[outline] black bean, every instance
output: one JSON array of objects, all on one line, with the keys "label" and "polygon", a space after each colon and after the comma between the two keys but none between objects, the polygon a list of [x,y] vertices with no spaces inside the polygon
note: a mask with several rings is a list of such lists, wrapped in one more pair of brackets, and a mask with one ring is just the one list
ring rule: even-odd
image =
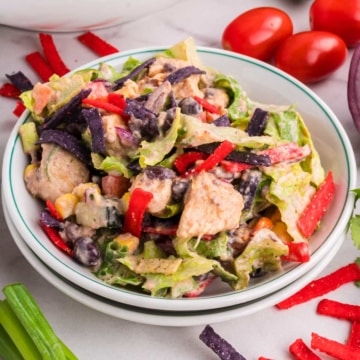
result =
[{"label": "black bean", "polygon": [[75,242],[73,251],[75,259],[79,261],[82,264],[86,266],[95,266],[99,264],[101,257],[99,248],[95,242],[89,237],[79,237]]}]

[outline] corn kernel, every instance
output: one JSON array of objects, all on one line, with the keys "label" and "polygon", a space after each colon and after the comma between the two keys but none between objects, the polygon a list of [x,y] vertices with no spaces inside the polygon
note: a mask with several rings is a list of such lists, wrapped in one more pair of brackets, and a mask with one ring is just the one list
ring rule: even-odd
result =
[{"label": "corn kernel", "polygon": [[287,231],[287,227],[285,223],[281,221],[278,221],[274,223],[272,230],[283,242],[289,242],[293,241],[293,239]]},{"label": "corn kernel", "polygon": [[75,214],[75,208],[79,200],[77,196],[71,193],[67,193],[60,196],[55,200],[54,204],[55,208],[61,216],[64,220],[65,219],[70,216]]},{"label": "corn kernel", "polygon": [[99,194],[101,194],[101,190],[99,186],[97,184],[90,182],[88,183],[84,183],[80,184],[73,189],[72,194],[73,194],[80,200],[84,200],[84,196],[87,189],[93,189]]},{"label": "corn kernel", "polygon": [[38,166],[35,164],[30,164],[28,165],[27,165],[24,171],[24,178],[30,177],[32,173],[38,169]]},{"label": "corn kernel", "polygon": [[139,245],[139,238],[136,237],[129,233],[123,233],[125,234],[121,234],[114,238],[113,242],[114,241],[120,245],[122,246],[126,246],[128,248],[128,252],[129,254],[133,254],[135,252]]}]

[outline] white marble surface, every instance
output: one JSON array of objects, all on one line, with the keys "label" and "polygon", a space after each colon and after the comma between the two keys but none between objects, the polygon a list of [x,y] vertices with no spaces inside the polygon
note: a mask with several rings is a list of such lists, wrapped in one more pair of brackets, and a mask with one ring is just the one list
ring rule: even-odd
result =
[{"label": "white marble surface", "polygon": [[[29,287],[60,336],[81,359],[199,359],[217,359],[215,355],[202,344],[198,338],[203,326],[185,327],[165,327],[144,325],[118,319],[93,310],[68,297],[49,283],[29,265],[12,240],[1,211],[0,216],[0,289],[9,282],[20,281]],[[220,47],[221,34],[226,24],[238,14],[249,8],[266,5],[279,7],[287,11],[293,20],[296,31],[308,30],[308,11],[311,0],[186,0],[159,12],[154,16],[146,16],[124,24],[95,31],[121,50],[152,45],[170,45],[190,35],[194,37],[198,45]],[[348,323],[315,315],[316,300],[305,305],[281,312],[271,308],[246,317],[235,318],[230,321],[213,324],[214,329],[229,341],[248,359],[257,359],[260,355],[279,360],[290,358],[287,351],[288,345],[300,336],[309,343],[311,331],[345,342],[348,332]],[[37,33],[0,26],[0,83],[4,82],[6,73],[22,70],[35,82],[36,76],[24,61],[24,55],[39,48]],[[330,78],[311,87],[332,109],[342,122],[351,140],[356,154],[360,152],[360,137],[353,125],[347,105],[346,96],[347,78],[350,56],[348,61]],[[54,39],[66,64],[72,68],[94,59],[95,55],[75,41],[76,33],[55,33]],[[12,112],[15,102],[0,97],[0,157],[2,157],[7,137],[16,119]],[[351,239],[347,238],[339,253],[323,273],[327,273],[355,259],[360,254],[352,245]],[[351,303],[359,303],[360,290],[350,284],[330,294],[332,298]],[[86,16],[85,12],[78,16]]]}]

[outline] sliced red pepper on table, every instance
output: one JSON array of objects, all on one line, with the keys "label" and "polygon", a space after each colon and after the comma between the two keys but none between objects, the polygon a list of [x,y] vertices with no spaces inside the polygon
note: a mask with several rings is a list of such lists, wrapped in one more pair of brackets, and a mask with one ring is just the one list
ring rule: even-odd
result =
[{"label": "sliced red pepper on table", "polygon": [[44,223],[40,221],[40,225],[43,230],[46,234],[50,240],[56,247],[70,256],[73,257],[73,253],[72,249],[68,246],[60,236],[56,229],[55,229],[44,224]]},{"label": "sliced red pepper on table", "polygon": [[54,73],[53,69],[50,66],[43,57],[40,52],[36,51],[35,52],[28,54],[25,58],[28,63],[44,82],[47,82],[49,79]]},{"label": "sliced red pepper on table", "polygon": [[119,51],[117,48],[107,42],[103,39],[97,35],[90,31],[88,31],[83,34],[79,36],[78,35],[78,40],[87,47],[100,56],[104,56],[116,53]]},{"label": "sliced red pepper on table", "polygon": [[215,149],[213,153],[208,156],[203,162],[193,169],[188,172],[188,175],[199,173],[202,171],[208,171],[212,169],[220,163],[230,152],[234,150],[235,146],[235,144],[234,144],[229,141],[225,140],[225,141],[221,142],[219,146]]},{"label": "sliced red pepper on table", "polygon": [[308,262],[310,259],[310,253],[309,246],[307,242],[287,242],[286,245],[287,245],[289,250],[288,254],[281,257],[282,259],[286,261],[301,262],[301,263]]},{"label": "sliced red pepper on table", "polygon": [[309,283],[303,288],[291,296],[280,302],[275,306],[279,309],[287,309],[293,306],[304,303],[315,298],[326,294],[334,290],[347,283],[356,281],[360,280],[360,269],[357,263],[354,262],[346,265],[327,275],[320,278],[314,280]]},{"label": "sliced red pepper on table", "polygon": [[52,35],[43,33],[39,33],[39,36],[40,42],[42,46],[45,57],[53,70],[57,75],[62,76],[69,72],[70,70],[65,64],[60,56],[53,39]]},{"label": "sliced red pepper on table", "polygon": [[318,304],[317,309],[317,313],[323,315],[334,317],[339,319],[343,319],[351,321],[360,321],[360,306],[344,303],[337,301],[329,299],[322,299]]},{"label": "sliced red pepper on table", "polygon": [[126,211],[124,223],[123,232],[128,232],[137,237],[140,238],[142,230],[142,225],[145,213],[150,202],[153,198],[153,194],[140,188],[135,188],[132,192],[129,201],[128,210]]},{"label": "sliced red pepper on table", "polygon": [[12,84],[10,83],[4,83],[0,88],[0,95],[4,97],[15,98],[15,99],[19,97],[20,93],[19,89]]},{"label": "sliced red pepper on table", "polygon": [[205,99],[198,96],[194,96],[194,100],[200,105],[202,106],[203,110],[214,114],[221,114],[220,110],[214,105],[210,103],[206,100]]},{"label": "sliced red pepper on table", "polygon": [[311,333],[311,346],[314,350],[318,350],[330,356],[340,360],[360,359],[360,349],[357,349],[336,341],[322,336],[316,333]]},{"label": "sliced red pepper on table", "polygon": [[321,358],[314,353],[305,343],[302,338],[297,338],[291,345],[290,343],[289,350],[290,354],[297,360],[321,360]]},{"label": "sliced red pepper on table", "polygon": [[180,155],[175,159],[174,164],[175,167],[180,174],[185,174],[188,169],[198,161],[201,160],[205,160],[207,156],[206,154],[199,151],[190,151]]},{"label": "sliced red pepper on table", "polygon": [[297,227],[304,237],[308,238],[312,235],[329,206],[334,196],[335,192],[335,184],[334,184],[332,172],[330,171],[327,175],[325,179],[319,187],[308,205],[307,205],[297,221]]},{"label": "sliced red pepper on table", "polygon": [[26,109],[26,108],[22,101],[18,101],[16,104],[15,109],[14,107],[13,113],[15,116],[20,117],[22,114]]},{"label": "sliced red pepper on table", "polygon": [[347,341],[347,345],[352,347],[360,349],[360,321],[353,321],[351,325],[349,336]]}]

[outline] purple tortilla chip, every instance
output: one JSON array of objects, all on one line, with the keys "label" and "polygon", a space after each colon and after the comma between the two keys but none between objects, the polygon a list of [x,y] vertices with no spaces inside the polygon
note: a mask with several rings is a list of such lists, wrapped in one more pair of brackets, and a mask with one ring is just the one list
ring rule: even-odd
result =
[{"label": "purple tortilla chip", "polygon": [[151,58],[149,59],[138,66],[134,69],[127,75],[115,81],[115,85],[114,89],[116,90],[122,87],[127,80],[136,78],[142,71],[150,66],[154,63],[156,59],[155,58]]},{"label": "purple tortilla chip", "polygon": [[32,89],[33,87],[33,85],[29,79],[20,71],[17,72],[10,75],[6,74],[6,76],[15,87],[21,92],[27,91]]},{"label": "purple tortilla chip", "polygon": [[172,84],[175,84],[184,80],[190,76],[192,75],[196,75],[205,74],[205,71],[202,70],[194,66],[186,66],[175,71],[166,77],[164,81],[169,81],[171,85]]},{"label": "purple tortilla chip", "polygon": [[252,116],[248,125],[247,131],[249,136],[258,136],[262,135],[268,120],[269,115],[268,111],[263,110],[259,108],[256,108]]},{"label": "purple tortilla chip", "polygon": [[56,128],[59,124],[63,122],[69,114],[76,110],[80,105],[83,99],[87,97],[90,93],[92,89],[83,89],[76,95],[67,103],[62,107],[55,112],[52,116],[45,119],[43,124],[42,126],[42,130],[45,129],[52,129]]},{"label": "purple tortilla chip", "polygon": [[218,355],[221,360],[246,360],[242,355],[235,350],[231,344],[230,344],[218,334],[217,334],[209,324],[203,330],[199,336],[200,340]]},{"label": "purple tortilla chip", "polygon": [[90,130],[92,142],[91,145],[92,151],[95,153],[105,153],[105,140],[104,131],[101,114],[97,108],[82,108],[82,114],[86,120]]},{"label": "purple tortilla chip", "polygon": [[78,159],[86,164],[91,165],[91,158],[89,152],[78,139],[74,136],[64,131],[55,129],[50,129],[48,130],[44,130],[41,134],[38,141],[39,144],[46,143],[53,143],[58,145],[64,149],[68,151],[78,158]]}]

